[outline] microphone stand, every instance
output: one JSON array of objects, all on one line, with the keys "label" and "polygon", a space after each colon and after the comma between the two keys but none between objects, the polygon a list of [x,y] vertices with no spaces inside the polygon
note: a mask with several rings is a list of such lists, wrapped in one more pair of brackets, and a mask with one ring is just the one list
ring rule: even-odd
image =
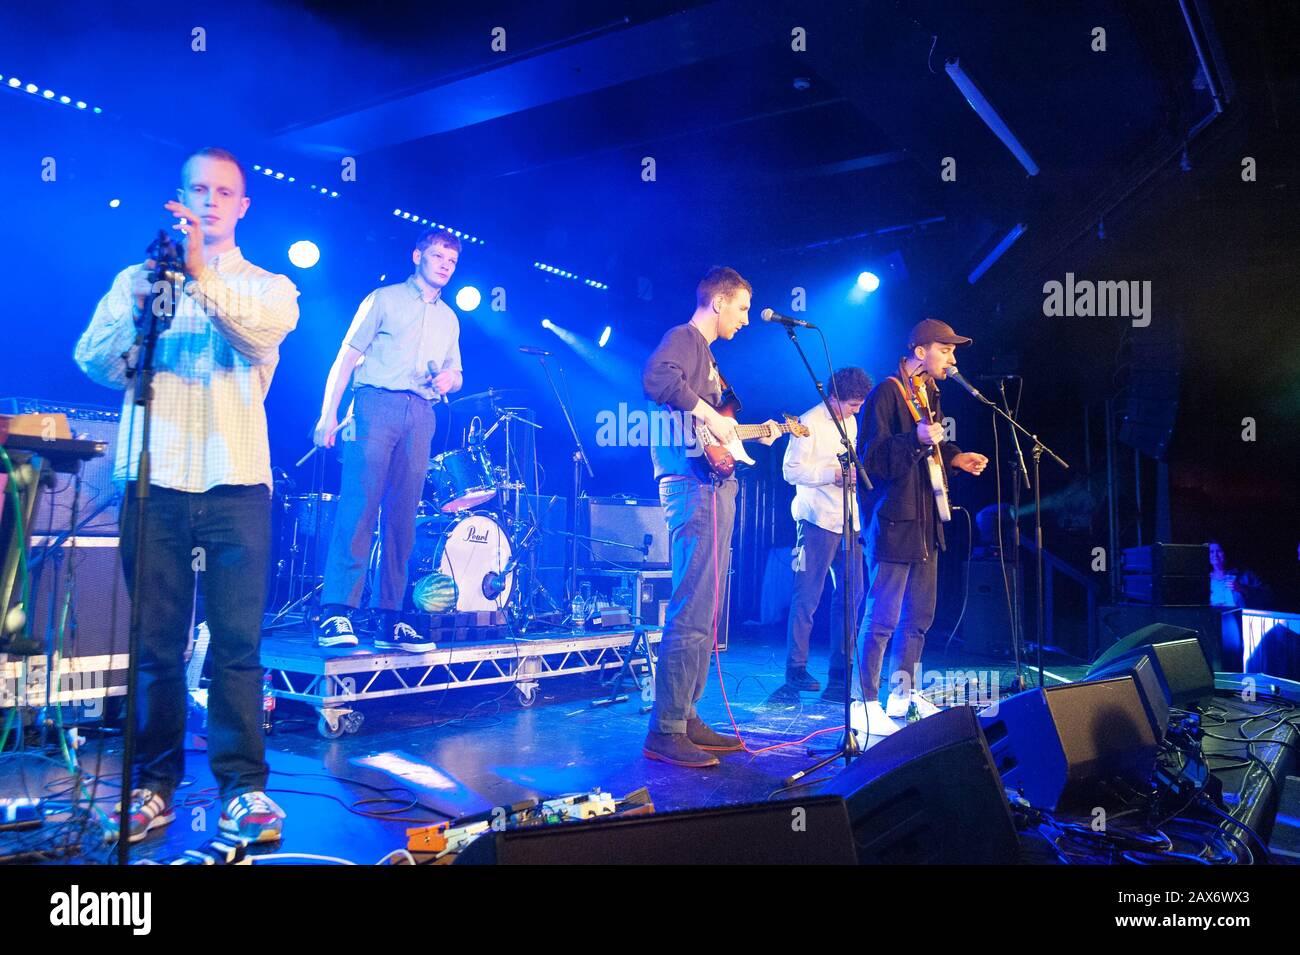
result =
[{"label": "microphone stand", "polygon": [[1041,457],[1045,452],[1063,469],[1068,470],[1069,466],[1064,460],[1019,423],[1014,416],[986,397],[960,375],[956,367],[948,371],[948,377],[953,379],[978,400],[986,405],[1012,425],[1014,431],[1018,431],[1032,442],[1031,452],[1034,464],[1033,488],[1035,501],[1036,597],[1036,635],[1037,639],[1036,660],[1039,687],[1044,686],[1042,653],[1044,640],[1043,542],[1042,533],[1040,467]]},{"label": "microphone stand", "polygon": [[784,784],[788,787],[842,757],[847,768],[861,751],[851,726],[852,686],[855,659],[854,646],[857,622],[854,614],[852,557],[853,513],[852,501],[856,490],[855,475],[870,491],[873,487],[853,444],[849,439],[844,422],[835,414],[822,381],[817,376],[798,340],[793,324],[784,324],[785,330],[802,361],[840,438],[844,451],[837,456],[841,466],[842,530],[841,545],[844,557],[844,582],[841,589],[844,608],[842,632],[841,636],[844,656],[843,736],[839,748],[810,766],[786,778]]},{"label": "microphone stand", "polygon": [[183,254],[165,231],[160,230],[157,238],[148,248],[148,258],[156,264],[149,273],[150,291],[146,297],[144,312],[137,324],[136,344],[138,348],[135,367],[128,367],[128,377],[134,379],[134,403],[142,410],[142,438],[135,481],[136,497],[135,556],[131,613],[128,642],[128,666],[117,851],[118,865],[129,865],[130,820],[137,705],[138,664],[144,585],[145,533],[151,475],[150,435],[152,418],[154,364],[157,339],[171,324],[175,316],[177,288],[185,279]]},{"label": "microphone stand", "polygon": [[594,474],[569,408],[556,385],[544,355],[536,355],[564,415],[566,423],[574,442],[573,461],[573,498],[570,516],[570,530],[575,536],[570,537],[567,556],[566,581],[566,599],[571,603],[573,596],[577,591],[577,529],[578,499],[581,492],[582,471],[584,467],[589,477],[594,478]]},{"label": "microphone stand", "polygon": [[[1012,597],[1012,644],[1016,675],[1012,682],[1011,692],[1020,692],[1026,688],[1022,661],[1023,631],[1021,595],[1019,511],[1022,479],[1028,490],[1029,481],[1019,437],[1012,428],[1010,432],[1016,457],[1013,462],[1015,477],[1013,484],[1013,569],[1011,585]],[[1004,378],[998,382],[1003,406],[1008,414],[1012,413],[1007,397]]]}]

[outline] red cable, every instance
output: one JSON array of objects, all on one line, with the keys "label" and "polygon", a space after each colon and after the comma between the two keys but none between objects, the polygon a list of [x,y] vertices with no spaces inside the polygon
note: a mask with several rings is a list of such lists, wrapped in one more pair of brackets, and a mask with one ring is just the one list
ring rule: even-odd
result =
[{"label": "red cable", "polygon": [[712,626],[713,632],[713,651],[719,683],[727,714],[737,738],[741,741],[743,750],[751,755],[757,755],[789,746],[801,745],[822,734],[841,731],[845,728],[842,724],[817,730],[801,739],[779,743],[757,749],[751,749],[745,741],[739,730],[727,695],[720,662],[720,652],[718,644],[718,631],[720,612],[720,570],[718,554],[717,503],[717,493],[718,485],[713,485],[712,519],[713,523],[713,540],[714,592],[715,601]]}]

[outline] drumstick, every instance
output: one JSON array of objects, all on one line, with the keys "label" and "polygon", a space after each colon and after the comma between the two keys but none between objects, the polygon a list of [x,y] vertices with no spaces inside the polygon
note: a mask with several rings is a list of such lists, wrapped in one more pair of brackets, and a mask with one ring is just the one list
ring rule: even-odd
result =
[{"label": "drumstick", "polygon": [[[353,421],[353,415],[349,414],[331,430],[328,433],[327,437],[332,437],[338,433],[338,431]],[[314,445],[301,459],[296,462],[296,467],[300,467],[314,455],[319,450],[319,446]]]}]

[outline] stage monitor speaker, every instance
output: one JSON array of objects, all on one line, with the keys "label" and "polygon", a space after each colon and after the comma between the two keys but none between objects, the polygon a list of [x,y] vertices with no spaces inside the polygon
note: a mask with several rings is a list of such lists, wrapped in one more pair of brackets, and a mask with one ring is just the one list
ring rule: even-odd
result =
[{"label": "stage monitor speaker", "polygon": [[[1099,645],[1107,648],[1092,662],[1101,663],[1126,655],[1137,645],[1185,638],[1196,634],[1213,669],[1233,669],[1220,663],[1225,659],[1225,644],[1240,640],[1233,615],[1221,607],[1178,607],[1135,604],[1107,604],[1099,607],[1097,612]],[[1166,626],[1163,631],[1152,631],[1155,636],[1141,637],[1135,631],[1150,629],[1157,624]]]},{"label": "stage monitor speaker", "polygon": [[843,797],[850,810],[858,861],[863,864],[1005,864],[1017,860],[1018,838],[1002,783],[973,707],[956,706],[909,725],[873,745],[822,790]]},{"label": "stage monitor speaker", "polygon": [[626,567],[636,569],[661,569],[670,566],[669,540],[662,507],[658,499],[641,499],[626,497],[584,497],[579,500],[577,530],[580,535],[617,543],[598,543],[578,538],[579,567],[586,568]]},{"label": "stage monitor speaker", "polygon": [[1134,651],[1151,644],[1197,637],[1196,631],[1182,627],[1161,623],[1154,623],[1135,630],[1126,636],[1120,638],[1097,657],[1092,663],[1092,667],[1099,667],[1128,656]]},{"label": "stage monitor speaker", "polygon": [[1206,703],[1214,694],[1214,674],[1199,642],[1193,633],[1186,639],[1164,640],[1134,647],[1128,654],[1113,658],[1103,664],[1095,664],[1088,670],[1088,679],[1125,671],[1141,656],[1150,659],[1168,706],[1181,707]]},{"label": "stage monitor speaker", "polygon": [[1007,788],[1020,791],[1039,810],[1089,812],[1093,807],[1113,803],[1106,784],[1119,779],[1136,789],[1145,790],[1153,769],[1158,741],[1133,677],[1124,677],[1028,690],[1001,701],[991,713],[980,718],[997,769]]},{"label": "stage monitor speaker", "polygon": [[1103,667],[1089,670],[1086,680],[1104,679],[1130,676],[1134,679],[1143,705],[1157,740],[1163,740],[1166,734],[1169,720],[1170,701],[1158,660],[1154,654],[1143,650],[1137,650],[1133,656],[1114,661]]},{"label": "stage monitor speaker", "polygon": [[599,819],[576,823],[483,833],[458,855],[457,864],[535,865],[540,864],[760,865],[777,864],[854,864],[853,834],[844,800],[838,797],[816,796],[802,799]]},{"label": "stage monitor speaker", "polygon": [[[30,398],[0,398],[0,414],[65,414],[74,437],[103,441],[108,446],[104,455],[83,462],[80,469],[81,493],[76,507],[82,535],[117,536],[121,493],[112,478],[120,412],[111,408],[85,405],[70,405]],[[71,529],[76,476],[68,474],[56,474],[54,488],[42,491],[29,533],[41,535],[62,535]]]}]

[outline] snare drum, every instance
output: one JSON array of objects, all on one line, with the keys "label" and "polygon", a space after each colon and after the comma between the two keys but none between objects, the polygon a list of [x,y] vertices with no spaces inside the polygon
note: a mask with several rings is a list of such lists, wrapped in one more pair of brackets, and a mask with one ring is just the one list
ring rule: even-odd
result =
[{"label": "snare drum", "polygon": [[437,455],[430,460],[425,496],[439,505],[442,511],[449,514],[479,506],[496,496],[497,488],[486,449],[480,447],[454,450]]}]

